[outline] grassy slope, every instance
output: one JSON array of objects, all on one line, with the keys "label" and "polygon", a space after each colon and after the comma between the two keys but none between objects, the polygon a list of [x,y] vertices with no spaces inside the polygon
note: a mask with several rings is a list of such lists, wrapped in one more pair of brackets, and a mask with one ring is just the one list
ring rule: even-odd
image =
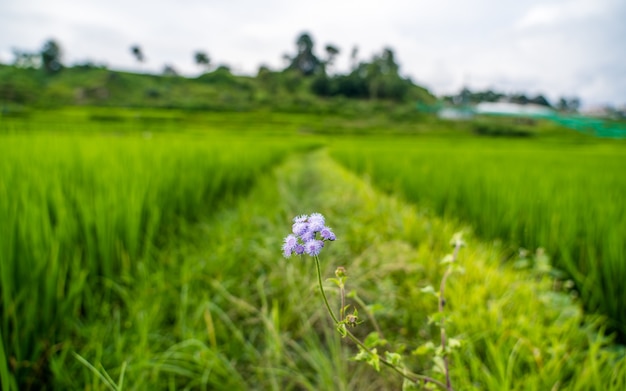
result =
[{"label": "grassy slope", "polygon": [[[437,283],[442,271],[438,263],[450,250],[448,243],[453,233],[460,229],[377,191],[329,159],[322,151],[295,158],[262,180],[255,190],[232,208],[222,209],[216,216],[191,227],[185,238],[161,254],[161,261],[120,291],[121,308],[101,308],[103,322],[87,325],[67,351],[75,350],[116,381],[124,373],[124,389],[203,387],[208,389],[319,390],[397,390],[401,383],[392,372],[377,373],[362,364],[347,360],[354,348],[339,339],[325,313],[315,286],[314,266],[310,259],[282,259],[279,248],[283,236],[289,232],[291,216],[316,211],[323,213],[339,238],[321,253],[325,276],[330,276],[337,265],[344,265],[350,275],[349,284],[368,304],[381,304],[375,312],[386,337],[393,344],[407,344],[409,351],[437,334],[427,323],[426,315],[436,309],[433,298],[420,292],[421,286]],[[527,389],[620,390],[626,386],[626,365],[623,358],[604,348],[608,341],[595,331],[594,320],[586,319],[566,293],[553,292],[550,278],[540,271],[521,272],[500,265],[501,249],[481,242],[467,234],[468,247],[461,251],[460,262],[467,271],[450,279],[448,301],[451,314],[450,334],[459,334],[465,342],[452,361],[453,383],[457,389]],[[59,386],[104,389],[102,380],[68,354],[61,354],[53,363]],[[411,362],[415,371],[429,367],[427,362],[415,357]],[[363,335],[373,328],[368,321],[356,330]]]},{"label": "grassy slope", "polygon": [[[22,69],[0,64],[0,110],[15,111],[24,107],[58,107],[74,105],[85,106],[176,108],[193,110],[244,111],[264,109],[293,112],[346,113],[362,113],[380,106],[386,111],[393,106],[386,102],[370,102],[343,98],[323,99],[311,93],[311,78],[305,78],[293,73],[283,72],[270,72],[261,77],[236,76],[225,69],[218,69],[195,78],[132,73],[93,68],[67,68],[54,75],[47,75],[39,69]],[[429,91],[420,86],[413,86],[407,98],[411,108],[417,102],[432,104],[437,100]]]}]

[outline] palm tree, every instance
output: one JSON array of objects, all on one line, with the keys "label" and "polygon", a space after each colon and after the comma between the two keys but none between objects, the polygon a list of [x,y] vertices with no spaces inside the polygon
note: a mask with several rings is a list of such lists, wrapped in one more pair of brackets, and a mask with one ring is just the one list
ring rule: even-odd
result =
[{"label": "palm tree", "polygon": [[145,57],[141,48],[139,45],[135,45],[131,46],[131,52],[132,54],[139,63],[143,63],[145,61]]},{"label": "palm tree", "polygon": [[206,69],[208,71],[210,67],[210,59],[207,53],[203,51],[196,51],[194,54],[194,59],[196,64],[201,67]]},{"label": "palm tree", "polygon": [[331,44],[327,44],[325,48],[327,54],[327,58],[325,64],[327,68],[332,66],[334,62],[335,58],[339,53],[339,49],[335,46]]}]

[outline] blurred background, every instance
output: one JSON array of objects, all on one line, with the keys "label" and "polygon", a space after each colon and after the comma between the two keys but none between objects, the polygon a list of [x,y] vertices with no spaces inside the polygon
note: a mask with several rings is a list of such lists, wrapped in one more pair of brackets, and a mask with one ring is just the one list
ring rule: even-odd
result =
[{"label": "blurred background", "polygon": [[0,63],[30,66],[28,55],[42,51],[46,42],[54,40],[61,51],[60,62],[66,67],[89,64],[120,70],[148,73],[174,72],[186,76],[195,76],[223,65],[238,75],[256,75],[261,65],[273,70],[281,70],[288,66],[294,53],[294,41],[304,31],[314,39],[313,53],[322,60],[328,57],[327,45],[337,50],[327,70],[330,74],[348,72],[360,61],[368,60],[386,46],[392,49],[401,74],[438,96],[459,94],[462,89],[544,97],[555,107],[561,98],[578,100],[580,109],[590,111],[605,108],[623,109],[626,102],[626,52],[624,48],[626,3],[618,0],[571,0],[502,2],[494,0],[463,1],[459,0],[431,1],[392,0],[386,1],[263,1],[240,0],[230,1],[84,1],[7,0],[0,3]]}]

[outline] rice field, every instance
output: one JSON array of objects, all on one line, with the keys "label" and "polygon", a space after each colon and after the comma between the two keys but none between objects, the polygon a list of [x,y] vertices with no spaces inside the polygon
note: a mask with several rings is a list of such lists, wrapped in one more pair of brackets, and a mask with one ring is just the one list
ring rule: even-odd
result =
[{"label": "rice field", "polygon": [[[6,349],[3,355],[3,379],[7,379],[6,357],[10,357],[17,380],[23,371],[34,371],[37,377],[45,377],[46,369],[28,364],[50,355],[56,341],[65,337],[76,319],[90,320],[100,300],[110,300],[115,285],[136,278],[141,268],[152,262],[156,251],[177,235],[182,222],[195,222],[202,216],[209,216],[220,206],[249,191],[258,177],[285,157],[294,146],[266,138],[249,137],[245,140],[219,133],[203,134],[176,134],[170,124],[169,133],[121,132],[113,125],[106,131],[90,131],[88,122],[77,126],[88,126],[63,132],[23,130],[18,127],[0,134],[0,217],[0,279],[2,286],[2,334]],[[46,361],[36,364],[46,366]]]},{"label": "rice field", "polygon": [[347,140],[333,145],[333,156],[347,167],[367,176],[378,186],[391,192],[401,194],[407,199],[445,218],[468,222],[476,233],[486,239],[504,241],[514,251],[520,248],[532,251],[543,247],[551,258],[555,267],[563,272],[561,278],[572,278],[588,311],[603,313],[610,318],[612,328],[619,331],[623,341],[626,335],[626,292],[624,284],[626,271],[626,206],[623,201],[626,194],[626,144],[622,141],[574,140],[544,141],[477,139],[379,139]]},{"label": "rice field", "polygon": [[[370,317],[354,331],[363,337],[376,326],[383,330],[387,344],[378,348],[406,352],[406,363],[415,371],[442,378],[427,356],[408,354],[429,341],[437,342],[437,329],[427,320],[437,304],[420,290],[441,280],[440,260],[448,254],[450,236],[464,230],[468,246],[459,254],[466,273],[451,277],[446,297],[449,304],[450,332],[463,342],[450,356],[454,389],[514,389],[623,390],[626,386],[626,360],[623,347],[606,330],[616,326],[602,317],[625,300],[611,300],[607,307],[597,304],[602,294],[624,295],[615,275],[623,272],[623,253],[624,211],[618,201],[625,184],[617,172],[623,157],[620,143],[572,144],[421,137],[332,137],[309,131],[324,126],[324,119],[305,115],[258,113],[189,113],[172,111],[75,108],[18,118],[0,118],[0,387],[4,390],[55,389],[128,390],[159,389],[248,390],[401,390],[403,381],[390,371],[379,372],[351,359],[357,350],[337,333],[325,314],[317,290],[313,264],[304,259],[284,259],[279,248],[295,214],[322,212],[338,237],[322,254],[323,274],[330,277],[337,266],[346,266],[355,299],[349,301]],[[581,301],[550,265],[538,247],[542,245],[557,267],[572,276],[589,311],[582,311]],[[579,180],[583,173],[598,173],[583,186]],[[520,246],[530,249],[527,255],[510,252]],[[602,254],[602,267],[592,267],[597,255]],[[337,292],[330,289],[331,299],[339,305]],[[547,215],[554,230],[544,226]],[[502,205],[503,191],[509,203]]]}]

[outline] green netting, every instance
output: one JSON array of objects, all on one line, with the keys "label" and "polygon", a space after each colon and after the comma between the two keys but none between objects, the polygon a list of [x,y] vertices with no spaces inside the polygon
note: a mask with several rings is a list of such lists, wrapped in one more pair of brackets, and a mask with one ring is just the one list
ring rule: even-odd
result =
[{"label": "green netting", "polygon": [[571,129],[595,135],[599,137],[622,138],[626,138],[626,122],[621,122],[603,119],[579,116],[565,116],[555,115],[547,117],[547,118]]},{"label": "green netting", "polygon": [[[507,113],[483,113],[483,114],[495,116],[517,116],[548,119],[568,128],[581,132],[599,137],[614,138],[626,138],[626,121],[622,121],[574,115],[565,115],[556,113],[550,114],[543,114],[521,113],[517,114]],[[422,112],[441,114],[444,111],[453,112],[458,115],[454,118],[466,118],[476,113],[473,107],[469,106],[459,107],[447,107],[443,105],[430,105],[418,104],[416,108]]]}]

